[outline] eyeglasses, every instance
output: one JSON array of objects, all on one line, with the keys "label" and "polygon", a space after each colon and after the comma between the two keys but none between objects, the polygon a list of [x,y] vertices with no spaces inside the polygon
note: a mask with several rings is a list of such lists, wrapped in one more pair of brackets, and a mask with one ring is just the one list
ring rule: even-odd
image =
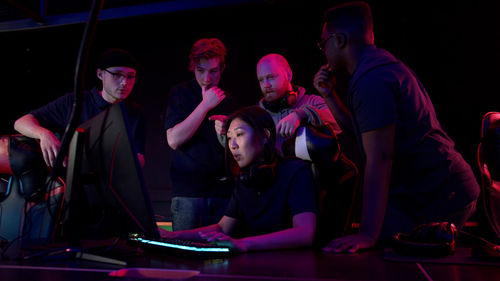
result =
[{"label": "eyeglasses", "polygon": [[120,72],[112,72],[106,69],[103,70],[112,75],[113,79],[118,80],[126,79],[130,81],[134,81],[136,79],[136,75],[131,74],[127,75],[124,74]]},{"label": "eyeglasses", "polygon": [[317,45],[320,50],[320,51],[324,52],[325,50],[325,46],[326,44],[332,37],[337,36],[337,33],[331,33],[326,39],[322,40],[321,41],[317,43]]}]

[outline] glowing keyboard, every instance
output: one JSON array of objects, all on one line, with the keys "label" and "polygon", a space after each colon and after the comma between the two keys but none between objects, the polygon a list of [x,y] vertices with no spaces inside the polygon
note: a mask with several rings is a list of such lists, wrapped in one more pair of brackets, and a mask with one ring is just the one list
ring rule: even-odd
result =
[{"label": "glowing keyboard", "polygon": [[195,257],[211,258],[224,257],[234,254],[234,251],[230,248],[225,246],[221,246],[214,243],[185,240],[179,239],[157,238],[153,239],[144,237],[137,234],[130,234],[128,240],[130,245],[138,246],[147,250],[153,250],[156,252],[164,252],[168,254],[177,254]]}]

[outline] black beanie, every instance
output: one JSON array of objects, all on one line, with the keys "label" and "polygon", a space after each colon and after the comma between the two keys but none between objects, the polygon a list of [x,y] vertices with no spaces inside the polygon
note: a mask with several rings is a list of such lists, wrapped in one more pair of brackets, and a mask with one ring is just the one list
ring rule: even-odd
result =
[{"label": "black beanie", "polygon": [[128,67],[132,68],[137,71],[138,65],[136,59],[128,52],[122,49],[113,48],[107,50],[101,57],[98,64],[98,69],[105,69],[109,67]]}]

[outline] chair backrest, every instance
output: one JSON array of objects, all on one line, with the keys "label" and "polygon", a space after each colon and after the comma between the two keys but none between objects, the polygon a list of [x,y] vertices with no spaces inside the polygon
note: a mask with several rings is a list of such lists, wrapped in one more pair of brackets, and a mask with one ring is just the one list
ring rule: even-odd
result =
[{"label": "chair backrest", "polygon": [[317,163],[330,163],[336,160],[340,152],[338,141],[333,129],[330,125],[325,125],[320,127],[306,126],[300,126],[297,130],[294,138],[290,138],[282,144],[282,149],[284,156],[296,157],[300,159]]},{"label": "chair backrest", "polygon": [[[5,193],[0,200],[0,238],[6,240],[3,242],[14,243],[19,242],[19,237],[21,236],[22,224],[24,217],[25,200],[21,192],[21,184],[17,177],[14,176],[10,176],[5,189]],[[12,245],[8,245],[5,247],[9,247]],[[4,183],[2,179],[2,184]]]},{"label": "chair backrest", "polygon": [[295,138],[284,143],[282,149],[285,156],[296,157],[307,161],[311,161],[313,173],[318,188],[317,193],[318,194],[319,214],[317,220],[317,232],[316,243],[319,247],[323,245],[333,238],[347,234],[353,222],[353,211],[359,175],[356,165],[342,153],[337,137],[334,132],[333,128],[329,125],[325,125],[320,127],[306,126],[298,128]]},{"label": "chair backrest", "polygon": [[477,159],[481,176],[481,195],[479,201],[479,209],[478,207],[479,217],[478,222],[482,232],[487,236],[486,238],[498,244],[500,243],[500,112],[489,112],[484,115],[482,120],[481,137],[477,152]]},{"label": "chair backrest", "polygon": [[0,147],[0,170],[2,174],[0,178],[0,240],[2,241],[0,249],[2,253],[9,257],[14,257],[20,253],[20,248],[28,247],[40,244],[46,244],[54,241],[59,224],[65,187],[65,183],[61,178],[51,182],[48,177],[48,170],[43,159],[39,145],[37,141],[20,135],[7,135],[1,136]]},{"label": "chair backrest", "polygon": [[[45,191],[43,190],[49,171],[44,161],[41,149],[37,140],[18,134],[12,135],[0,135],[0,174],[7,176],[16,176],[22,183],[20,192],[27,201],[42,201]],[[5,190],[0,189],[0,201],[5,195]]]}]

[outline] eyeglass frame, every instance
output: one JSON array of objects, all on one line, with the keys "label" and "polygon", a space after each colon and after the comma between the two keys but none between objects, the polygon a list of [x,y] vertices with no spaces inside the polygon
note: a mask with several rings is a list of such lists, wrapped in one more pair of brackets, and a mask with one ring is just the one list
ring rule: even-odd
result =
[{"label": "eyeglass frame", "polygon": [[120,72],[114,72],[107,70],[109,69],[105,69],[103,70],[112,75],[113,79],[117,80],[121,81],[119,80],[125,79],[129,81],[134,81],[137,79],[137,75],[126,75]]},{"label": "eyeglass frame", "polygon": [[325,46],[328,41],[332,38],[338,35],[338,33],[330,33],[330,34],[326,39],[322,40],[319,42],[317,42],[317,47],[321,50],[319,51],[325,52]]}]

